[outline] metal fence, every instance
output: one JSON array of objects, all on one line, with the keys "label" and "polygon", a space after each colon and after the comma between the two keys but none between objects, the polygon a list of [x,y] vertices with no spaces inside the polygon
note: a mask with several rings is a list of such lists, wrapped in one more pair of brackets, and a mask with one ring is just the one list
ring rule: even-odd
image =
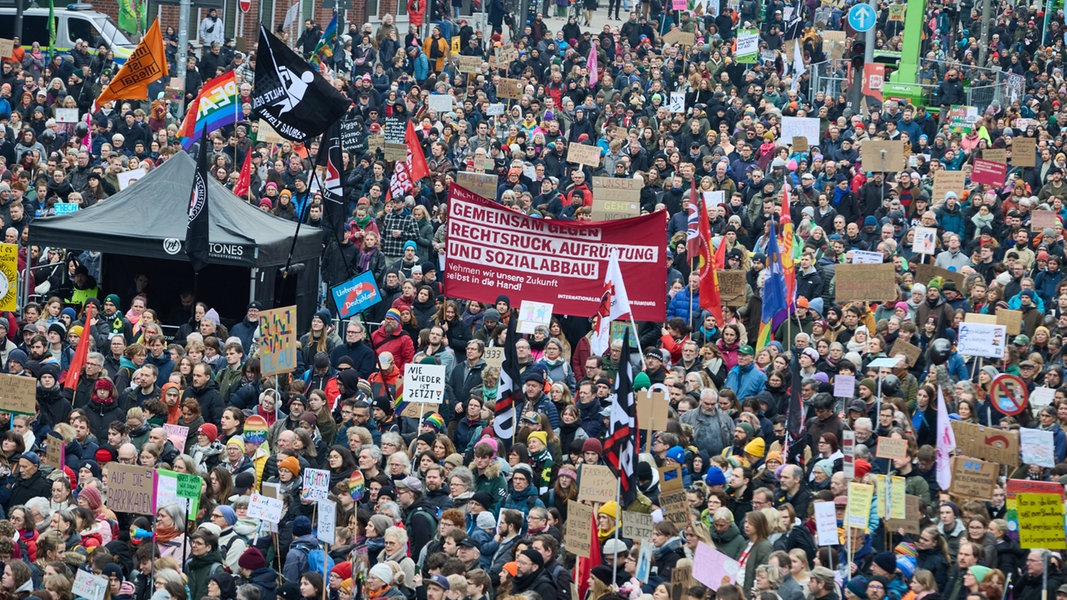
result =
[{"label": "metal fence", "polygon": [[843,59],[834,59],[810,65],[809,98],[814,99],[819,92],[837,98],[846,92],[849,85],[848,68],[847,61]]}]

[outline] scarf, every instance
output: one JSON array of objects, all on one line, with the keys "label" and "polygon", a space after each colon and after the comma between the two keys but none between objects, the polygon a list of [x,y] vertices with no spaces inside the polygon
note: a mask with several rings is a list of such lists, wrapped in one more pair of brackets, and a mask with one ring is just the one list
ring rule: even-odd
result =
[{"label": "scarf", "polygon": [[986,215],[976,214],[971,218],[972,223],[977,227],[987,226],[991,227],[995,216],[991,213]]},{"label": "scarf", "polygon": [[155,531],[155,538],[157,543],[164,543],[169,542],[179,537],[182,534],[172,526],[168,527],[157,524]]},{"label": "scarf", "polygon": [[371,259],[374,255],[374,253],[377,248],[366,249],[362,250],[358,260],[358,265],[361,271],[365,271],[368,269],[369,263]]},{"label": "scarf", "polygon": [[365,229],[372,220],[373,217],[368,213],[368,214],[362,217],[357,216],[353,218],[353,219],[360,229]]}]

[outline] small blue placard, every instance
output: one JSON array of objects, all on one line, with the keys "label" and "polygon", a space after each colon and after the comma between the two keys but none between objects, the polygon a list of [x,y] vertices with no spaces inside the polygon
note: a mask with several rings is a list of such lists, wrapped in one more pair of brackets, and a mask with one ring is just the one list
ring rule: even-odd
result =
[{"label": "small blue placard", "polygon": [[372,272],[368,271],[330,289],[340,318],[346,319],[366,310],[382,301],[382,296],[376,283]]},{"label": "small blue placard", "polygon": [[80,209],[78,203],[57,203],[53,205],[55,216],[70,214],[75,212]]}]

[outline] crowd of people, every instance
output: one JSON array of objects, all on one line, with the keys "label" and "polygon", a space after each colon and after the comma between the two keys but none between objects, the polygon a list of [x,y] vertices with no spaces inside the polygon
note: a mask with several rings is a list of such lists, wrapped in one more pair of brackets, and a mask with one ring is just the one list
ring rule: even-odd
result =
[{"label": "crowd of people", "polygon": [[[1025,5],[993,4],[988,64],[1024,78],[1022,93],[980,108],[975,122],[959,123],[947,115],[979,78],[979,6],[929,3],[921,39],[905,39],[889,5],[879,5],[876,46],[888,50],[921,44],[924,80],[938,82],[923,104],[892,100],[860,106],[810,85],[813,69],[848,73],[851,47],[838,59],[824,53],[823,31],[843,29],[845,3],[699,2],[680,12],[658,0],[611,0],[603,29],[596,0],[534,4],[529,15],[516,15],[500,0],[487,2],[488,28],[475,28],[462,3],[411,1],[406,8],[427,25],[402,32],[395,21],[346,25],[322,71],[350,101],[355,144],[344,151],[342,232],[323,230],[322,281],[331,286],[372,271],[384,300],[355,319],[339,321],[326,305],[300,334],[296,371],[280,378],[262,376],[256,301],[241,315],[222,315],[189,292],[172,302],[154,293],[149,273],[116,290],[100,284],[100,249],[35,246],[30,222],[54,215],[57,202],[89,209],[117,193],[120,172],[157,166],[181,150],[175,99],[156,81],[147,100],[107,103],[91,114],[88,146],[76,125],[55,119],[56,108],[77,108],[83,117],[119,66],[81,41],[68,55],[21,47],[0,66],[0,210],[7,243],[18,243],[24,278],[35,300],[0,318],[0,354],[8,374],[36,379],[36,414],[0,414],[0,558],[4,599],[73,600],[79,571],[104,577],[112,600],[156,600],[492,600],[978,600],[1067,598],[1063,547],[1023,549],[1008,504],[1008,479],[1067,483],[1067,388],[1064,384],[1067,284],[1063,277],[1065,198],[1063,16]],[[594,175],[641,179],[641,212],[667,211],[668,290],[663,321],[637,323],[640,353],[629,354],[618,340],[602,356],[591,352],[589,315],[559,315],[513,344],[520,375],[515,436],[497,435],[501,367],[486,361],[487,349],[504,345],[520,299],[488,290],[478,300],[444,296],[448,190],[461,170],[497,176],[495,202],[540,219],[590,219]],[[250,155],[249,194],[212,202],[248,202],[283,219],[324,226],[322,198],[309,181],[318,144],[262,143],[254,118],[208,134],[211,175],[232,189]],[[627,359],[639,392],[662,383],[669,405],[667,426],[640,434],[633,503],[595,503],[595,559],[576,559],[562,532],[587,525],[567,520],[588,465],[603,465],[615,389]],[[965,497],[937,477],[939,397],[954,420],[1013,431],[1029,428],[1052,432],[1054,467],[1006,464],[990,498]],[[724,268],[746,272],[745,301],[724,308],[721,323],[700,299],[700,274],[686,248],[691,193],[725,192],[708,220],[717,247],[726,244]],[[203,490],[195,514],[169,503],[146,515],[113,511],[107,482],[118,463],[202,476]],[[795,310],[767,344],[757,345],[772,226],[780,233],[785,188],[796,233]],[[240,53],[211,13],[199,27],[205,48],[189,57],[185,101],[214,76],[234,69],[245,114],[250,116],[256,53]],[[865,527],[844,526],[850,481],[870,483],[885,473],[900,476],[919,507],[906,531],[878,516],[878,490]],[[391,117],[412,120],[430,172],[406,196],[390,193],[393,165],[372,142]],[[933,197],[933,178],[942,170],[970,173],[975,159],[1025,137],[1036,140],[1036,166],[1011,168],[1002,185],[972,183]],[[896,270],[896,293],[867,302],[837,302],[834,269],[859,250],[878,253]],[[979,361],[954,349],[959,325],[971,313],[995,314],[999,308],[1021,311],[1021,322],[1000,360]],[[406,364],[445,365],[445,400],[438,410],[411,417],[398,402]],[[992,382],[1006,372],[1054,393],[1052,403],[1009,416],[993,398]],[[334,544],[319,543],[317,504],[300,496],[307,469],[326,469],[336,511]],[[903,139],[909,164],[900,172],[880,173],[859,159],[864,142]],[[678,569],[707,572],[696,556],[704,544],[736,562],[736,576],[720,582],[671,577]],[[782,116],[819,117],[819,138],[797,152],[780,135]],[[681,468],[689,519],[666,519],[659,494],[673,467]],[[269,491],[284,503],[279,524],[249,517],[251,494]],[[833,502],[839,526],[833,544],[817,544],[814,506]],[[736,61],[736,33],[752,27],[761,31],[758,63]],[[625,513],[652,514],[649,539],[622,536]],[[306,57],[316,51],[322,25],[308,20],[294,42]],[[873,456],[880,437],[906,440],[907,457],[890,460]],[[937,230],[934,256],[916,256],[912,243],[918,226]],[[567,162],[572,143],[599,148],[597,168]],[[503,77],[522,80],[522,100],[502,100],[496,86]],[[918,280],[916,264],[948,268],[952,276]],[[453,95],[451,111],[432,111],[429,95]],[[856,377],[853,395],[834,394],[840,376]],[[1052,227],[1031,227],[1037,210],[1054,212]],[[461,57],[484,58],[476,73],[460,72]],[[917,357],[891,351],[899,341],[918,347]],[[568,17],[557,29],[548,17],[554,4]],[[177,35],[164,34],[171,62],[177,56]],[[682,113],[667,108],[678,91],[686,96]],[[54,466],[55,445],[62,446],[63,468]],[[167,424],[189,428],[177,441]],[[856,443],[845,457],[846,431]]]}]

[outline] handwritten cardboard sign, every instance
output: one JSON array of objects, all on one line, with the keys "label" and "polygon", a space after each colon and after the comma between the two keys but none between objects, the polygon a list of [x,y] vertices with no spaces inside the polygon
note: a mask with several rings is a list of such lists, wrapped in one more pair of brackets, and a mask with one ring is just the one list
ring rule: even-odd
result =
[{"label": "handwritten cardboard sign", "polygon": [[65,445],[62,439],[50,433],[47,437],[47,441],[45,447],[44,464],[61,471],[62,472],[65,460]]},{"label": "handwritten cardboard sign", "polygon": [[521,80],[506,78],[501,78],[496,88],[497,97],[512,100],[522,100],[524,86]]},{"label": "handwritten cardboard sign", "polygon": [[261,340],[259,348],[259,356],[261,363],[261,373],[266,376],[291,372],[297,369],[296,354],[297,338],[296,334],[297,322],[297,309],[295,305],[260,312],[260,326]]},{"label": "handwritten cardboard sign", "polygon": [[841,303],[853,301],[882,301],[896,296],[897,290],[896,275],[894,265],[890,264],[875,265],[861,264],[838,264],[835,269],[835,297],[837,302]]},{"label": "handwritten cardboard sign", "polygon": [[14,48],[14,40],[12,39],[0,38],[0,58],[7,58],[12,56]]},{"label": "handwritten cardboard sign", "polygon": [[638,392],[636,396],[637,408],[637,416],[638,428],[650,431],[661,431],[665,429],[669,421],[669,404],[663,392],[658,390],[654,391],[643,390]]},{"label": "handwritten cardboard sign", "polygon": [[686,32],[677,29],[675,29],[664,34],[663,39],[664,43],[669,44],[680,44],[683,46],[690,47],[694,45],[696,38],[694,33]]},{"label": "handwritten cardboard sign", "polygon": [[860,149],[863,169],[867,171],[878,172],[893,172],[900,171],[906,168],[906,160],[903,141],[899,140],[878,140],[868,139],[863,142]]},{"label": "handwritten cardboard sign", "polygon": [[945,194],[950,191],[954,192],[959,196],[961,195],[966,186],[966,174],[962,171],[953,171],[941,169],[934,174],[934,185],[931,197],[932,202],[937,203],[943,202],[945,198]]},{"label": "handwritten cardboard sign", "polygon": [[1055,211],[1049,210],[1036,210],[1031,212],[1031,231],[1041,231],[1046,228],[1056,229],[1063,225]]},{"label": "handwritten cardboard sign", "polygon": [[636,540],[650,540],[654,523],[651,513],[645,513],[626,511],[622,511],[622,536],[629,539]]},{"label": "handwritten cardboard sign", "polygon": [[659,497],[659,504],[663,512],[664,519],[673,523],[681,529],[689,523],[689,506],[684,488],[664,493],[662,491]]},{"label": "handwritten cardboard sign", "polygon": [[460,73],[469,74],[477,74],[479,71],[484,61],[481,57],[473,56],[464,56],[462,55],[457,57],[457,69]]},{"label": "handwritten cardboard sign", "polygon": [[793,136],[791,140],[792,152],[804,152],[808,151],[809,147],[808,140],[806,136]]},{"label": "handwritten cardboard sign", "polygon": [[879,436],[877,441],[876,452],[875,454],[877,458],[881,458],[895,460],[903,460],[908,458],[908,440],[887,437],[883,436]]},{"label": "handwritten cardboard sign", "polygon": [[154,471],[150,468],[137,465],[129,465],[111,461],[107,466],[108,472],[108,506],[112,511],[146,515],[153,515],[153,506]]},{"label": "handwritten cardboard sign", "polygon": [[951,493],[955,495],[977,498],[991,498],[996,482],[999,471],[998,463],[989,462],[974,458],[955,456],[952,461]]},{"label": "handwritten cardboard sign", "polygon": [[565,526],[564,541],[568,551],[572,552],[577,556],[589,558],[591,553],[591,544],[593,520],[593,507],[573,500],[568,500],[567,504],[568,510],[568,518]]},{"label": "handwritten cardboard sign", "polygon": [[496,200],[497,194],[498,179],[496,175],[471,172],[466,171],[462,171],[457,174],[456,183],[461,186],[482,197],[491,200]]},{"label": "handwritten cardboard sign", "polygon": [[[592,221],[603,221],[640,216],[640,204],[641,184],[639,180],[629,178],[593,177],[593,186]],[[599,150],[595,157],[599,165]],[[572,144],[570,148],[572,149],[578,144]]]},{"label": "handwritten cardboard sign", "polygon": [[1018,431],[1007,431],[997,427],[988,427],[954,420],[950,422],[956,439],[958,453],[962,455],[977,458],[1016,467],[1019,463],[1020,444]]},{"label": "handwritten cardboard sign", "polygon": [[908,366],[914,366],[916,362],[921,355],[921,348],[902,339],[898,339],[894,344],[890,352],[890,356],[894,356],[901,354],[905,356],[907,360]]},{"label": "handwritten cardboard sign", "polygon": [[567,162],[579,164],[595,168],[599,166],[600,162],[600,149],[597,147],[579,143],[573,143],[568,146],[567,157]]},{"label": "handwritten cardboard sign", "polygon": [[721,301],[724,306],[731,306],[738,307],[746,304],[746,297],[747,281],[745,272],[740,270],[717,270],[716,275],[719,285],[721,297]]},{"label": "handwritten cardboard sign", "polygon": [[964,289],[964,276],[960,273],[930,264],[917,264],[911,263],[909,265],[915,276],[914,280],[925,284],[936,277],[940,277],[944,280],[953,282],[957,287],[957,289]]},{"label": "handwritten cardboard sign", "polygon": [[982,151],[982,158],[991,162],[1006,164],[1007,162],[1007,150],[1002,148],[987,148]]},{"label": "handwritten cardboard sign", "polygon": [[486,365],[490,367],[501,368],[504,357],[504,347],[491,347],[485,348],[485,352],[482,359],[486,361]]},{"label": "handwritten cardboard sign", "polygon": [[607,466],[586,464],[581,466],[581,483],[578,500],[601,503],[615,501],[618,480]]},{"label": "handwritten cardboard sign", "polygon": [[886,520],[886,529],[895,532],[901,529],[908,534],[917,535],[921,532],[920,505],[920,500],[917,496],[911,495],[905,495],[905,517],[902,519],[893,519],[891,518]]},{"label": "handwritten cardboard sign", "polygon": [[1012,139],[1012,160],[1013,166],[1022,167],[1032,167],[1036,166],[1036,153],[1037,141],[1035,138],[1021,137],[1017,137]]},{"label": "handwritten cardboard sign", "polygon": [[36,413],[36,379],[28,377],[4,374],[0,376],[0,410],[13,413],[32,415]]},{"label": "handwritten cardboard sign", "polygon": [[1008,335],[1017,335],[1021,332],[1022,318],[1022,311],[1000,308],[996,309],[996,318],[997,324],[1006,326]]}]

